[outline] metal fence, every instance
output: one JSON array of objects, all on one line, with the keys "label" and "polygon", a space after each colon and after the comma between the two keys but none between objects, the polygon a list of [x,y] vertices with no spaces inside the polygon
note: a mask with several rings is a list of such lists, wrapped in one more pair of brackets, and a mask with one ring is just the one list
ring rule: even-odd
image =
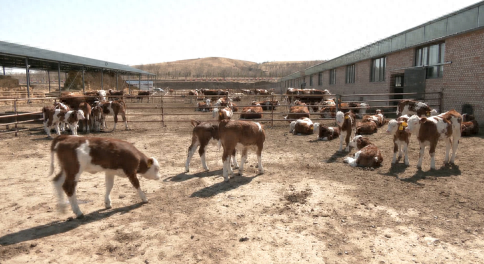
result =
[{"label": "metal fence", "polygon": [[[198,111],[198,102],[202,102],[199,97],[178,91],[172,94],[156,95],[128,95],[123,97],[126,107],[126,115],[129,123],[146,123],[159,122],[163,127],[170,123],[178,123],[185,122],[189,123],[191,119],[197,118],[201,121],[217,121],[212,112],[204,112]],[[6,103],[12,107],[11,111],[5,111],[4,115],[0,115],[0,129],[0,135],[14,133],[16,137],[19,132],[27,130],[29,128],[20,128],[19,124],[41,124],[43,120],[41,110],[43,105],[52,105],[54,101],[60,99],[55,97],[45,98],[24,98],[0,100],[0,103]],[[330,95],[336,102],[336,111],[341,110],[341,105],[345,103],[367,103],[370,107],[366,109],[368,113],[373,113],[377,109],[383,109],[387,117],[392,117],[400,99],[393,99],[393,97],[402,95],[415,96],[410,99],[426,101],[430,107],[437,108],[441,111],[443,92],[417,93],[395,94],[390,93],[378,94],[358,94],[342,95],[338,94]],[[290,102],[302,95],[293,95],[289,97],[284,94],[274,94],[270,95],[244,95],[241,102],[237,102],[238,111],[234,113],[234,119],[239,119],[244,107],[252,107],[251,102],[267,100],[280,102],[277,106],[263,112],[263,118],[250,120],[266,122],[273,128],[275,122],[288,122],[296,119],[283,119],[289,112],[291,106]],[[309,115],[312,120],[335,120],[332,118],[323,118],[319,111],[310,111]],[[364,107],[344,107],[356,111]],[[371,98],[372,99],[360,100],[351,100],[351,98],[362,98]],[[321,97],[321,95],[304,95],[304,97]],[[25,106],[25,111],[20,111],[20,106]],[[314,106],[320,106],[316,105],[307,105],[310,109]],[[212,99],[222,97],[214,95]],[[121,96],[108,96],[112,98]],[[204,96],[208,98],[212,96]]]}]

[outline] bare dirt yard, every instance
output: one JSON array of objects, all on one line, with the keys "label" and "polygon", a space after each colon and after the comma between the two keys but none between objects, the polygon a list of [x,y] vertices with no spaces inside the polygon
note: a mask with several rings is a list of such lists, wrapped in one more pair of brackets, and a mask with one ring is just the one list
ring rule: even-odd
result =
[{"label": "bare dirt yard", "polygon": [[[483,135],[461,139],[455,165],[443,165],[445,145],[440,141],[436,156],[437,170],[430,170],[430,159],[427,151],[421,171],[417,170],[418,145],[414,136],[410,144],[410,166],[405,166],[402,161],[391,167],[393,149],[392,136],[385,134],[385,126],[369,137],[384,153],[383,166],[377,169],[353,168],[342,162],[344,157],[356,151],[338,153],[338,140],[327,142],[316,140],[317,136],[295,136],[288,133],[288,122],[276,122],[274,129],[265,121],[266,140],[262,158],[265,174],[258,175],[255,151],[250,152],[244,176],[236,176],[227,182],[223,182],[221,153],[215,144],[209,145],[207,152],[208,172],[203,171],[198,153],[194,154],[189,173],[183,173],[192,129],[188,122],[162,124],[131,122],[129,132],[120,123],[114,133],[95,133],[87,136],[112,137],[129,141],[146,154],[157,158],[163,168],[161,181],[140,180],[142,188],[147,194],[149,203],[143,204],[127,179],[117,176],[112,194],[113,209],[104,209],[104,175],[83,173],[78,184],[78,197],[85,218],[75,219],[70,207],[67,214],[57,213],[52,178],[48,174],[50,163],[50,143],[42,129],[32,129],[17,136],[9,135],[0,137],[0,263],[484,263],[484,193],[483,162],[484,144]],[[177,111],[186,114],[183,119],[208,119],[212,116],[191,116],[193,108]],[[130,121],[159,120],[159,116],[129,116]],[[108,127],[112,127],[112,117],[108,117]],[[133,114],[143,110],[128,110]]]}]

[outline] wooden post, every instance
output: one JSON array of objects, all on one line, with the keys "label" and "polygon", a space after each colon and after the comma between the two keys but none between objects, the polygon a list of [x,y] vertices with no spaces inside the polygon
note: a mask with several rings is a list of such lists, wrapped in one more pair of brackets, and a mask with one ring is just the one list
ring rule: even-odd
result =
[{"label": "wooden post", "polygon": [[51,90],[50,77],[50,72],[48,69],[47,73],[48,77],[47,75],[48,79],[49,91],[50,94]]},{"label": "wooden post", "polygon": [[15,135],[17,138],[18,134],[18,128],[17,123],[18,125],[18,118],[17,103],[17,99],[15,99],[14,104],[14,111],[16,116],[15,119]]}]

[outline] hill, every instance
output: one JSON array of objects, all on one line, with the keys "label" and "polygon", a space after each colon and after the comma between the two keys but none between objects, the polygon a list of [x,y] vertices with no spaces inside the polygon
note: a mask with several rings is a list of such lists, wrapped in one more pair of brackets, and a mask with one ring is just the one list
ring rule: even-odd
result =
[{"label": "hill", "polygon": [[265,62],[261,63],[217,57],[209,57],[205,58],[191,59],[160,63],[141,65],[134,65],[133,67],[156,74],[159,79],[183,79],[187,78],[222,77],[220,78],[230,77],[234,78],[241,77],[268,77],[279,78],[295,72],[323,62],[322,60],[308,61],[295,61]]}]

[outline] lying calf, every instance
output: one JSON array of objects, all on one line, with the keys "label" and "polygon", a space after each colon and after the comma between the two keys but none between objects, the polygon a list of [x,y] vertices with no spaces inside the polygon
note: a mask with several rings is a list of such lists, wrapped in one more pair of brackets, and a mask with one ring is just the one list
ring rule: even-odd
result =
[{"label": "lying calf", "polygon": [[372,143],[366,138],[360,137],[355,140],[357,146],[361,146],[362,148],[354,154],[354,158],[350,157],[346,157],[344,160],[345,163],[347,163],[353,167],[359,166],[362,167],[371,167],[375,168],[380,166],[383,160],[380,150]]},{"label": "lying calf", "polygon": [[293,135],[300,134],[309,135],[314,133],[315,131],[319,131],[319,128],[320,124],[318,123],[314,123],[308,118],[303,118],[295,121],[292,121],[290,125],[290,130],[289,132],[295,134]]}]

